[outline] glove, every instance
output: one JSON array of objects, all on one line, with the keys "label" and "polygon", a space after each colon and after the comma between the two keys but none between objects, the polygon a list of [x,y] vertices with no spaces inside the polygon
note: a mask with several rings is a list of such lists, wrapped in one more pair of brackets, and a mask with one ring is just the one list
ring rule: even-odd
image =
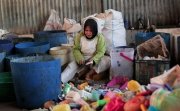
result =
[{"label": "glove", "polygon": [[93,65],[93,60],[91,61],[86,62],[85,66],[86,65]]}]

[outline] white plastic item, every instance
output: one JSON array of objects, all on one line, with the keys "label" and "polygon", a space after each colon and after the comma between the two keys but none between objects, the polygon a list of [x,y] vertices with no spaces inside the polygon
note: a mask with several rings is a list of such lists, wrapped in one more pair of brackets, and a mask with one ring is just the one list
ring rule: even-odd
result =
[{"label": "white plastic item", "polygon": [[83,98],[87,100],[91,100],[92,98],[92,94],[91,93],[84,90],[80,90],[80,96]]},{"label": "white plastic item", "polygon": [[112,77],[121,76],[125,76],[129,78],[130,79],[132,79],[133,75],[133,68],[134,52],[134,48],[113,48],[111,51],[110,55],[111,57],[111,62],[110,75],[110,79],[114,78]]}]

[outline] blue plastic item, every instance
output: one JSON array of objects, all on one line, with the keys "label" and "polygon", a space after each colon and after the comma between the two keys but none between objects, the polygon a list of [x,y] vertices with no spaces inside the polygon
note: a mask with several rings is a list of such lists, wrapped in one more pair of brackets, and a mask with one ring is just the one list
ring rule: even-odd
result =
[{"label": "blue plastic item", "polygon": [[13,50],[14,46],[14,44],[9,40],[0,40],[0,52],[6,52],[6,54],[11,54]]},{"label": "blue plastic item", "polygon": [[11,66],[12,75],[14,84],[15,91],[17,103],[18,106],[27,109],[33,109],[37,108],[42,107],[45,102],[49,100],[56,100],[58,99],[58,95],[61,94],[61,81],[60,83],[61,78],[60,73],[61,75],[60,61],[56,59],[55,59],[51,56],[38,56],[24,57],[11,60],[10,64]]},{"label": "blue plastic item", "polygon": [[23,43],[16,44],[15,47],[16,52],[23,56],[25,56],[35,54],[44,54],[48,53],[48,51],[50,48],[50,44],[47,42],[21,42]]},{"label": "blue plastic item", "polygon": [[154,32],[138,32],[135,36],[135,41],[136,45],[138,45],[152,38],[157,35],[159,35],[163,38],[165,43],[168,50],[170,51],[170,34],[168,33]]},{"label": "blue plastic item", "polygon": [[7,72],[11,72],[10,64],[10,60],[15,59],[22,57],[23,56],[21,56],[17,54],[15,55],[9,55],[5,57],[4,64],[4,71]]},{"label": "blue plastic item", "polygon": [[4,70],[4,59],[6,55],[6,53],[4,52],[0,52],[0,72],[3,72]]},{"label": "blue plastic item", "polygon": [[17,38],[13,38],[12,41],[15,45],[16,44],[24,42],[34,42],[34,39],[29,37],[19,37]]},{"label": "blue plastic item", "polygon": [[65,30],[54,30],[52,31],[42,31],[34,33],[34,37],[35,41],[41,42],[45,42],[45,41],[50,43],[50,49],[51,47],[60,46],[62,44],[66,44],[68,43],[67,34]]}]

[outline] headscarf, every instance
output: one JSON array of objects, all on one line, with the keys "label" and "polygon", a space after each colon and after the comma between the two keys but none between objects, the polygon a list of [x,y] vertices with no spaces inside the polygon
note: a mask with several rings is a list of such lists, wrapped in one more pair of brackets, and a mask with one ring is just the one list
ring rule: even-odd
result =
[{"label": "headscarf", "polygon": [[93,39],[98,33],[98,27],[97,22],[93,19],[87,19],[85,22],[84,27],[84,31],[85,33],[85,29],[88,25],[89,26],[92,32],[92,38],[89,39]]}]

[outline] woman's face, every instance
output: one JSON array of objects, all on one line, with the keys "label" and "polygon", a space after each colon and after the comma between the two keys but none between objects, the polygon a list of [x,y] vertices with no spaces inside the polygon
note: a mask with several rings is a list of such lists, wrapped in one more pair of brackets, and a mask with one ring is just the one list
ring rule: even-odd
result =
[{"label": "woman's face", "polygon": [[88,25],[87,27],[85,27],[84,33],[87,38],[92,38],[93,34],[91,29]]}]

